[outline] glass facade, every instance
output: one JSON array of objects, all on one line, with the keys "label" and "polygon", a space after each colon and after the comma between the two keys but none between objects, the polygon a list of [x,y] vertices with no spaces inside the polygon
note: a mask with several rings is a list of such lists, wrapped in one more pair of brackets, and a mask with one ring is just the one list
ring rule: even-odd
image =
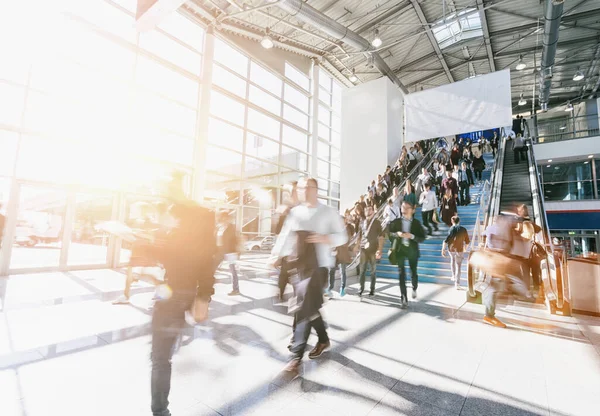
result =
[{"label": "glass facade", "polygon": [[598,193],[598,178],[600,161],[588,158],[584,160],[542,165],[539,168],[541,173],[545,200],[552,201],[587,200],[592,199],[600,199]]},{"label": "glass facade", "polygon": [[[129,200],[152,204],[163,193],[165,180],[173,170],[184,171],[189,195],[199,170],[204,171],[204,199],[208,205],[235,210],[238,227],[248,238],[272,232],[271,214],[281,199],[281,185],[311,173],[314,140],[318,140],[318,176],[323,188],[322,201],[339,207],[340,87],[325,71],[320,71],[319,91],[313,91],[311,77],[286,62],[284,74],[277,74],[218,36],[212,38],[214,52],[205,60],[207,36],[203,27],[182,14],[174,13],[155,30],[139,34],[134,29],[135,2],[94,0],[87,2],[65,2],[44,14],[43,20],[31,16],[25,5],[0,3],[0,39],[22,39],[19,43],[0,42],[0,212],[18,217],[8,235],[16,240],[14,246],[3,249],[3,271],[30,268],[121,264],[129,256],[124,243],[94,230],[97,221],[132,220]],[[38,264],[27,263],[28,251],[45,245],[53,246],[52,256],[37,256]],[[205,163],[198,167],[195,159],[199,146],[205,149]],[[319,119],[318,139],[311,131],[313,116]],[[207,120],[207,141],[201,137],[202,119]],[[319,100],[319,114],[311,114],[314,100]],[[203,70],[211,69],[210,83],[203,80]],[[36,234],[36,242],[26,237]]]}]

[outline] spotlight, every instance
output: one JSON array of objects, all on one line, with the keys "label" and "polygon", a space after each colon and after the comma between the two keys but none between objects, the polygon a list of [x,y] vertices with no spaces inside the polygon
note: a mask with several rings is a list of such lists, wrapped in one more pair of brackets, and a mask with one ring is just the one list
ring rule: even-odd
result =
[{"label": "spotlight", "polygon": [[266,34],[265,35],[260,42],[261,46],[266,49],[270,49],[273,48],[274,44],[273,40],[270,35],[270,31],[268,27],[266,30]]},{"label": "spotlight", "polygon": [[567,112],[572,112],[574,109],[573,105],[569,102],[568,102],[567,106],[566,106],[564,111]]},{"label": "spotlight", "polygon": [[378,48],[383,44],[382,40],[379,35],[379,30],[377,29],[375,29],[375,36],[371,43],[373,47]]},{"label": "spotlight", "polygon": [[552,161],[554,160],[550,159],[549,158],[548,163],[552,163]]},{"label": "spotlight", "polygon": [[589,155],[588,157],[589,159],[593,158],[593,155]]},{"label": "spotlight", "polygon": [[562,130],[564,130],[568,127],[566,125],[562,125],[559,129]]},{"label": "spotlight", "polygon": [[523,106],[527,104],[527,100],[524,99],[523,93],[521,93],[520,97],[520,101],[519,99],[518,104],[519,106]]},{"label": "spotlight", "polygon": [[524,56],[520,55],[519,61],[517,65],[516,66],[516,70],[522,70],[526,68],[527,66],[527,64],[523,61],[523,57]]},{"label": "spotlight", "polygon": [[580,81],[584,79],[585,77],[584,73],[581,71],[579,67],[576,73],[573,78],[573,81]]},{"label": "spotlight", "polygon": [[353,67],[351,75],[349,76],[349,80],[354,83],[358,81],[358,78],[355,73],[355,69]]}]

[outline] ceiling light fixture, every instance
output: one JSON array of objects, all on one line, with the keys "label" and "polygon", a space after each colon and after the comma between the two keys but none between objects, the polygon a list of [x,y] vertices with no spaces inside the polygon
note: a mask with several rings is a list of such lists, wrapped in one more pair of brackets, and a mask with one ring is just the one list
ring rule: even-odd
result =
[{"label": "ceiling light fixture", "polygon": [[549,168],[552,166],[550,165],[545,166],[548,168]]},{"label": "ceiling light fixture", "polygon": [[270,35],[270,29],[268,28],[266,28],[266,33],[265,35],[260,42],[261,46],[266,49],[270,49],[274,47],[274,43],[273,40]]},{"label": "ceiling light fixture", "polygon": [[523,106],[527,104],[527,100],[525,100],[523,95],[525,94],[521,93],[520,96],[520,100],[518,101],[518,105],[521,106]]},{"label": "ceiling light fixture", "polygon": [[519,61],[517,65],[516,66],[516,70],[522,70],[526,68],[527,66],[527,65],[523,60],[523,55],[520,55]]},{"label": "ceiling light fixture", "polygon": [[593,155],[589,155],[588,157],[589,159],[593,158]]},{"label": "ceiling light fixture", "polygon": [[358,81],[358,78],[355,73],[355,68],[353,68],[350,77],[349,75],[349,80],[354,83]]},{"label": "ceiling light fixture", "polygon": [[579,67],[578,67],[577,71],[573,78],[573,81],[580,81],[584,79],[585,77],[584,73],[583,73]]},{"label": "ceiling light fixture", "polygon": [[554,160],[550,159],[549,158],[548,163],[550,163]]},{"label": "ceiling light fixture", "polygon": [[567,112],[572,112],[574,109],[573,105],[569,102],[568,102],[566,107],[564,111]]},{"label": "ceiling light fixture", "polygon": [[565,125],[567,124],[563,125],[558,129],[563,130],[564,130],[568,127]]},{"label": "ceiling light fixture", "polygon": [[383,44],[382,40],[379,35],[379,30],[377,29],[375,29],[375,36],[371,43],[373,47],[378,48]]}]

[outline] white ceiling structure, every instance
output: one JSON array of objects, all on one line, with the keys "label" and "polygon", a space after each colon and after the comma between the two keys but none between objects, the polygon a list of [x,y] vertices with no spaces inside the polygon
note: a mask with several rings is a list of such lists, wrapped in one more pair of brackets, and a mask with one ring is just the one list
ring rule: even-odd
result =
[{"label": "white ceiling structure", "polygon": [[[538,76],[543,46],[545,0],[309,0],[301,2],[371,43],[378,33],[382,41],[381,46],[358,47],[347,36],[335,37],[327,29],[308,23],[288,12],[290,0],[188,0],[185,6],[199,18],[216,29],[259,41],[268,32],[277,47],[316,58],[345,84],[351,85],[349,78],[353,69],[358,79],[357,83],[365,82],[384,76],[374,63],[372,54],[380,56],[404,89],[413,92],[504,69],[511,68],[514,113],[530,110],[532,96],[538,108],[539,81]],[[550,94],[550,107],[589,98],[600,93],[600,0],[565,0],[558,41]],[[586,76],[582,81],[574,81],[573,77],[580,69]],[[514,69],[521,57],[526,66],[522,71]],[[527,106],[517,107],[521,94],[528,102]]]}]

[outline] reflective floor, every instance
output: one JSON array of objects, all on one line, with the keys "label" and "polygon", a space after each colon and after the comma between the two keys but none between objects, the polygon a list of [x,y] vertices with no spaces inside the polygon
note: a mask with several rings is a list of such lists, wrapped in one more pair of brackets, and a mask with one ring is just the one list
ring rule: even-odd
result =
[{"label": "reflective floor", "polygon": [[[254,260],[243,263],[242,296],[228,297],[230,276],[220,273],[209,323],[187,329],[173,362],[172,415],[448,415],[595,415],[600,407],[600,319],[578,316],[570,318],[556,317],[518,303],[502,306],[497,314],[510,328],[503,330],[481,324],[482,306],[464,303],[465,293],[447,285],[421,284],[418,297],[406,311],[398,309],[398,281],[380,280],[375,297],[361,300],[355,295],[357,287],[354,278],[348,296],[327,301],[324,310],[333,347],[316,360],[305,360],[301,377],[289,383],[279,373],[288,358],[286,347],[290,335],[292,319],[286,312],[287,308],[274,299],[276,280]],[[96,270],[90,271],[20,275],[0,280],[1,307],[0,320],[0,415],[6,416],[91,415],[149,415],[149,334],[151,286],[143,283],[136,284],[131,305],[111,305],[122,289],[124,276],[120,271]]]}]

